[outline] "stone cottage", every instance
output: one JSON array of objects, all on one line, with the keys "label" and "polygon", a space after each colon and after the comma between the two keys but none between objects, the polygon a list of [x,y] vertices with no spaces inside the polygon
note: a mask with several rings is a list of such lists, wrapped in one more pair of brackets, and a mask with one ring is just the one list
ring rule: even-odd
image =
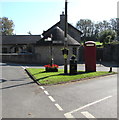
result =
[{"label": "stone cottage", "polygon": [[[5,53],[25,53],[23,52],[29,53],[33,53],[31,54],[27,54],[9,55],[9,56],[4,54],[3,56],[3,60],[6,61],[12,60],[12,62],[28,63],[49,64],[53,56],[54,61],[55,64],[63,64],[64,62],[64,60],[61,49],[64,47],[64,32],[65,20],[65,16],[63,12],[60,16],[60,21],[58,22],[46,31],[44,31],[42,35],[43,36],[42,39],[40,35],[12,35],[2,36],[2,52]],[[77,29],[70,24],[68,22],[68,29],[67,40],[68,50],[69,48],[68,63],[70,58],[73,54],[77,56],[78,59],[78,49],[80,45],[80,43],[82,32]],[[52,36],[51,40],[50,42],[48,38]],[[52,56],[51,55],[51,49],[52,51]]]},{"label": "stone cottage", "polygon": [[[51,57],[53,57],[55,65],[56,64],[63,64],[64,62],[64,61],[61,49],[64,47],[64,31],[65,27],[64,29],[65,23],[65,16],[63,12],[61,16],[60,14],[60,21],[54,25],[46,31],[44,31],[42,35],[43,35],[43,38],[37,42],[34,46],[35,50],[35,53],[38,57],[39,55],[39,60],[41,60],[40,63],[45,64],[49,64],[51,60]],[[68,22],[68,28],[67,43],[69,51],[68,59],[68,63],[70,58],[73,54],[77,56],[78,59],[78,49],[80,45],[80,43],[79,43],[81,39],[82,32],[77,29],[70,24]],[[48,41],[48,38],[51,37],[52,35],[51,41]]]},{"label": "stone cottage", "polygon": [[[55,27],[53,28],[49,31],[45,35],[41,40],[36,43],[34,49],[35,47],[35,53],[38,57],[39,56],[40,63],[45,64],[49,64],[51,60],[52,56],[54,60],[55,65],[56,64],[63,64],[64,62],[64,60],[61,49],[64,48],[64,31],[58,27]],[[67,37],[67,42],[68,46],[67,48],[69,49],[68,62],[69,60],[72,55],[76,55],[78,58],[78,49],[80,45],[80,43],[78,42],[73,38],[69,35]],[[50,42],[47,38],[51,35],[52,35],[52,39]]]},{"label": "stone cottage", "polygon": [[39,40],[41,39],[41,36],[39,35],[3,35],[1,39],[2,39],[2,48],[1,46],[2,50],[2,53],[19,53],[28,52],[32,53],[34,50],[33,46],[31,45],[34,44]]}]

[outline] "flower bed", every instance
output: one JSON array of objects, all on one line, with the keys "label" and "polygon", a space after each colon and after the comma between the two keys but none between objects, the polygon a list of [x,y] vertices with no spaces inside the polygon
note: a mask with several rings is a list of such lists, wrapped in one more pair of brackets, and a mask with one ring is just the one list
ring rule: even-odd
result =
[{"label": "flower bed", "polygon": [[48,72],[58,72],[58,65],[54,64],[50,65],[51,64],[43,66],[45,67],[45,71]]}]

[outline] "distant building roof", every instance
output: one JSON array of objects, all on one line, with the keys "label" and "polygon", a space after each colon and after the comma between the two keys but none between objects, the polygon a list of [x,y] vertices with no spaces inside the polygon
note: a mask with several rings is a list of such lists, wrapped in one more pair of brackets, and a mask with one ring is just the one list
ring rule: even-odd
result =
[{"label": "distant building roof", "polygon": [[35,44],[39,39],[40,41],[41,37],[40,35],[3,35],[2,38],[2,44]]},{"label": "distant building roof", "polygon": [[[48,37],[51,37],[52,34],[52,41],[53,45],[64,45],[64,32],[61,28],[57,27],[55,27],[49,30],[45,33],[43,38],[37,42],[37,44],[42,45],[46,45],[51,44],[51,41],[48,41]],[[78,42],[69,35],[67,35],[67,44],[71,46],[80,46],[80,43]]]},{"label": "distant building roof", "polygon": [[[59,28],[60,26],[60,21],[58,22],[46,31],[43,32],[43,36],[44,35],[53,28],[58,26]],[[68,22],[68,29],[70,27],[74,30],[80,33],[80,34],[84,34],[82,32],[70,24]]]},{"label": "distant building roof", "polygon": [[[63,35],[65,30],[65,15],[63,11],[62,14],[60,16],[60,21],[58,22],[47,30],[48,31],[43,31],[42,35],[45,36],[43,38],[47,37],[47,35],[51,34],[51,31],[52,33],[55,29],[55,32],[56,32],[55,28],[56,30],[56,27],[58,27],[60,28],[58,35],[57,33],[58,36],[60,33],[60,36],[62,32],[62,39],[64,40],[63,36],[64,37]],[[72,41],[76,41],[75,40],[78,42],[74,42],[78,44],[80,42],[81,38],[81,36],[83,33],[79,30],[70,24],[68,22],[68,27],[67,25],[68,29],[67,31],[68,35],[68,43],[70,40],[70,45],[71,43],[70,39],[71,40],[72,38]],[[57,34],[53,35],[56,36],[56,35]],[[41,41],[42,40],[38,41],[41,42]],[[61,39],[61,36],[60,37]]]}]

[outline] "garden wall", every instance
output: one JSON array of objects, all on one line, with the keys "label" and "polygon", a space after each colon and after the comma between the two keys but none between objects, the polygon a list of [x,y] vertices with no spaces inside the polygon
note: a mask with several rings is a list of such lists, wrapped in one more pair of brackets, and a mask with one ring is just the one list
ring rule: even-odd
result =
[{"label": "garden wall", "polygon": [[26,63],[30,64],[35,63],[40,63],[40,56],[31,54],[32,55],[28,54],[30,55],[25,55],[11,54],[2,54],[0,57],[2,58],[2,62],[7,62],[20,63]]},{"label": "garden wall", "polygon": [[[49,47],[47,46],[36,46],[35,49],[35,53],[33,54],[21,54],[23,55],[15,53],[8,54],[4,54],[0,55],[2,56],[2,62],[8,62],[17,63],[32,64],[37,64],[41,65],[50,64],[51,60],[51,49],[49,45]],[[59,65],[64,64],[64,60],[61,49],[64,47],[62,46],[58,46],[54,47],[53,45],[53,53],[52,53],[54,60],[54,64],[58,64]],[[71,56],[73,55],[72,46],[69,46],[68,49],[69,49],[69,53],[67,62],[69,63]]]},{"label": "garden wall", "polygon": [[[42,54],[37,54],[37,53],[35,54],[22,55],[14,54],[1,54],[0,57],[0,61],[3,62],[7,62],[20,63],[35,64],[48,64],[50,59],[50,57],[46,59],[46,55],[44,59]],[[119,63],[119,55],[118,51],[119,49],[119,45],[107,45],[103,48],[97,48],[97,60],[98,62],[101,58],[102,61],[109,62],[114,62]],[[55,64],[63,64],[64,62],[63,56],[62,53],[58,53],[58,51],[56,55],[54,55],[54,58]],[[79,48],[79,52],[78,63],[83,62],[84,62],[84,47],[82,46]],[[69,53],[69,55],[70,57],[68,58],[68,62],[70,58],[71,57],[71,53]],[[60,56],[60,60],[59,58]],[[47,53],[47,50],[46,51]],[[55,51],[56,53],[56,50]]]},{"label": "garden wall", "polygon": [[119,52],[118,54],[119,48],[119,44],[115,45],[106,45],[103,50],[103,60],[106,61],[113,61],[117,63],[119,63]]},{"label": "garden wall", "polygon": [[[119,63],[119,52],[118,54],[119,49],[119,45],[118,44],[116,45],[107,45],[103,48],[97,48],[96,55],[97,53],[97,60],[98,62],[101,58],[102,61],[109,62],[114,62]],[[84,62],[84,48],[82,45],[79,49],[79,62]]]}]

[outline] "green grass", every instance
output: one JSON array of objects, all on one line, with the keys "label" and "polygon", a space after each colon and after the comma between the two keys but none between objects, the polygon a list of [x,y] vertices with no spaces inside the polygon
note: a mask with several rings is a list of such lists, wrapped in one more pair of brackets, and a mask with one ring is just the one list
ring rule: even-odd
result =
[{"label": "green grass", "polygon": [[102,45],[104,43],[96,42],[95,41],[96,45]]},{"label": "green grass", "polygon": [[[104,43],[96,42],[95,41],[96,45],[102,45]],[[82,45],[85,43],[81,42]]]},{"label": "green grass", "polygon": [[45,71],[44,69],[34,68],[27,68],[27,69],[29,72],[37,81],[38,82],[43,85],[50,84],[55,84],[65,82],[76,80],[82,79],[86,78],[99,76],[109,74],[109,72],[101,72],[103,71],[98,72],[94,72],[86,73],[82,71],[79,71],[77,75],[65,75],[63,74],[63,70],[61,69],[58,70],[58,72],[45,72]]}]

